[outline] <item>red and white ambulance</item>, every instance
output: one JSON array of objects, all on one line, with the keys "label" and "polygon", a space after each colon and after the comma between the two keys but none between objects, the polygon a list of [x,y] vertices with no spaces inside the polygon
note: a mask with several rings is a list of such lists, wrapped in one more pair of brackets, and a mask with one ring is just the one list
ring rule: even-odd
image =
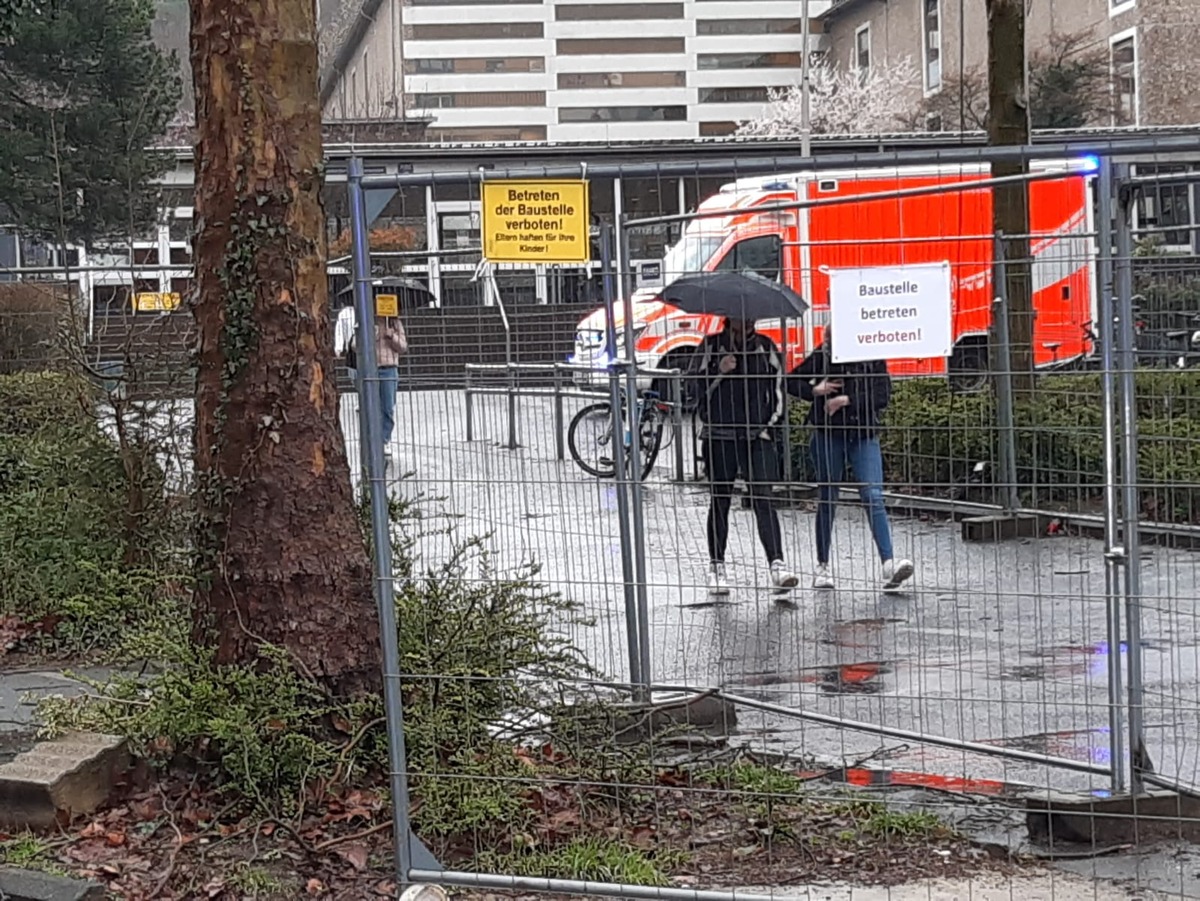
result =
[{"label": "red and white ambulance", "polygon": [[[767,277],[783,279],[811,304],[806,316],[783,327],[778,320],[758,323],[759,330],[772,338],[786,355],[789,372],[801,363],[809,350],[820,343],[829,317],[829,270],[845,267],[892,266],[947,261],[951,264],[954,352],[950,358],[891,361],[893,376],[951,375],[973,382],[987,369],[987,345],[993,306],[992,272],[994,253],[991,186],[970,187],[970,183],[991,177],[987,166],[937,166],[801,173],[740,179],[701,203],[698,212],[724,214],[692,220],[662,261],[663,285],[688,272],[751,269]],[[1034,326],[1034,363],[1043,368],[1091,354],[1095,301],[1092,182],[1096,161],[1087,159],[1041,163],[1032,169],[1052,176],[1029,183]],[[658,300],[657,289],[643,289],[632,296],[636,356],[642,367],[680,367],[704,337],[722,327],[720,317],[684,313]],[[624,303],[616,304],[617,348],[607,348],[604,308],[591,313],[578,325],[572,362],[602,369],[611,358],[624,358]],[[904,195],[907,189],[961,183],[964,189],[932,194]],[[757,209],[800,200],[815,201],[813,206],[781,212]],[[825,204],[824,200],[857,196],[865,199]]]}]

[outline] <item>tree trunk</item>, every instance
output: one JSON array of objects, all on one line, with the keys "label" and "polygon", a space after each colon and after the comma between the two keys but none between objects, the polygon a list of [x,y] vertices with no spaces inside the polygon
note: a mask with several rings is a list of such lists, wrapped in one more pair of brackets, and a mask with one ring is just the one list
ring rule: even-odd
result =
[{"label": "tree trunk", "polygon": [[[995,187],[993,194],[993,227],[997,235],[1015,236],[1004,240],[1004,257],[1007,262],[1003,269],[997,264],[993,282],[998,287],[1002,276],[1007,286],[1010,343],[1008,348],[999,348],[1000,356],[992,365],[1008,366],[1016,386],[1029,386],[1033,371],[1033,328],[1034,314],[1030,259],[1028,191],[1027,182]],[[1025,39],[1025,0],[987,0],[988,32],[988,143],[995,146],[1028,144],[1030,140],[1029,112],[1027,103]],[[992,165],[993,175],[999,177],[1028,173],[1028,166],[1021,163]]]},{"label": "tree trunk", "polygon": [[322,156],[314,0],[191,0],[191,48],[198,141],[195,162],[195,318],[198,334],[195,447],[198,519],[195,639],[215,647],[218,663],[256,662],[262,642],[285,647],[300,668],[340,695],[377,689],[381,683],[378,620],[372,600],[371,569],[356,510],[338,412],[325,265],[325,219],[320,197]]}]

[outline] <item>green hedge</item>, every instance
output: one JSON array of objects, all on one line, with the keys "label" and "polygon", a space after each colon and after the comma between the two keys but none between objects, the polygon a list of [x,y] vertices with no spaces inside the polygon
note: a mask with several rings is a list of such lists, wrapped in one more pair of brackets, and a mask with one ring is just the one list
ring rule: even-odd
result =
[{"label": "green hedge", "polygon": [[[994,396],[989,392],[954,395],[940,379],[897,380],[882,439],[889,483],[895,490],[946,497],[961,491],[977,462],[988,462],[995,474],[999,455]],[[1100,375],[1091,373],[1053,375],[1039,378],[1032,393],[1019,397],[1015,406],[1015,438],[1022,502],[1037,507],[1095,508],[1104,481],[1103,422]],[[1139,477],[1145,513],[1154,519],[1178,522],[1200,522],[1200,370],[1164,371],[1139,371],[1135,377],[1139,439]],[[798,403],[793,411],[795,470],[799,479],[812,478],[807,454],[808,438],[801,424],[805,405]]]},{"label": "green hedge", "polygon": [[128,483],[117,446],[100,429],[91,406],[92,390],[87,383],[68,375],[53,373],[21,373],[0,376],[0,615],[14,615],[29,621],[45,615],[67,616],[74,602],[94,591],[105,573],[120,567],[124,548],[123,518]]}]

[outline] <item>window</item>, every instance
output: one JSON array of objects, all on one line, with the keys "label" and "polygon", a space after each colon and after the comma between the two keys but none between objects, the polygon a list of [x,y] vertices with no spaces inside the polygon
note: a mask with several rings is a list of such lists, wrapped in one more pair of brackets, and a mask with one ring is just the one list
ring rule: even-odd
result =
[{"label": "window", "polygon": [[871,64],[871,50],[870,25],[866,24],[858,28],[855,33],[854,56],[852,60],[852,68],[860,73],[860,77],[864,77],[869,72]]},{"label": "window", "polygon": [[608,107],[565,107],[559,109],[559,123],[602,122],[684,121],[687,119],[687,106],[610,106]]},{"label": "window", "polygon": [[769,99],[769,92],[767,87],[719,87],[717,88],[703,88],[699,90],[698,103],[766,103]]},{"label": "window", "polygon": [[686,74],[682,72],[630,72],[598,73],[560,73],[557,77],[558,89],[636,88],[667,87],[686,87]]},{"label": "window", "polygon": [[545,126],[510,126],[506,127],[476,128],[455,128],[429,129],[428,135],[430,141],[447,143],[476,143],[538,141],[546,139],[547,133]]},{"label": "window", "polygon": [[720,137],[732,135],[737,131],[738,123],[731,121],[719,121],[715,122],[701,122],[699,125],[699,136],[704,137]]},{"label": "window", "polygon": [[542,5],[544,0],[404,0],[404,5],[416,7],[455,6],[492,6],[515,5]]},{"label": "window", "polygon": [[775,53],[723,53],[699,54],[697,58],[698,68],[703,70],[726,69],[794,68],[801,68],[801,53],[777,52]]},{"label": "window", "polygon": [[494,91],[489,92],[425,93],[411,95],[410,107],[418,110],[456,108],[521,107],[536,107],[545,106],[545,92],[537,91]]},{"label": "window", "polygon": [[799,34],[801,30],[801,22],[795,19],[732,19],[698,20],[696,24],[696,35],[754,35],[777,34]]},{"label": "window", "polygon": [[717,270],[730,270],[740,272],[746,270],[750,270],[765,278],[775,281],[779,281],[782,266],[781,261],[782,241],[778,235],[765,235],[740,241],[718,262]]},{"label": "window", "polygon": [[[1164,182],[1155,184],[1145,184],[1139,198],[1137,210],[1137,227],[1153,229],[1143,236],[1172,250],[1190,250],[1192,243],[1192,235],[1189,228],[1192,224],[1192,185],[1184,182]],[[1189,166],[1181,164],[1169,165],[1137,165],[1137,176],[1167,175],[1188,172]],[[1158,231],[1177,225],[1180,230]]]},{"label": "window", "polygon": [[604,55],[627,54],[681,54],[685,52],[685,38],[623,38],[558,39],[556,43],[557,52],[562,55]]},{"label": "window", "polygon": [[426,24],[406,26],[406,37],[413,40],[448,41],[457,40],[491,40],[505,38],[543,38],[543,24],[539,22],[499,23]]},{"label": "window", "polygon": [[456,58],[434,59],[405,59],[404,69],[407,74],[465,74],[507,72],[543,72],[545,68],[544,57],[513,57],[511,58]]},{"label": "window", "polygon": [[1114,16],[1133,8],[1136,4],[1136,0],[1109,0],[1109,15]]},{"label": "window", "polygon": [[931,94],[941,90],[942,81],[941,58],[940,6],[941,0],[924,0],[925,8],[924,72],[925,76],[925,92]]},{"label": "window", "polygon": [[683,3],[645,3],[639,4],[619,3],[597,4],[555,4],[555,19],[561,21],[605,21],[682,19],[684,15]]},{"label": "window", "polygon": [[370,84],[371,74],[369,49],[364,49],[362,59],[362,63],[364,71],[363,90],[362,103],[360,109],[362,115],[369,118],[371,111],[370,107],[371,97],[371,89]]},{"label": "window", "polygon": [[1137,125],[1138,118],[1136,33],[1126,32],[1113,38],[1110,45],[1114,98],[1114,125],[1120,126]]}]

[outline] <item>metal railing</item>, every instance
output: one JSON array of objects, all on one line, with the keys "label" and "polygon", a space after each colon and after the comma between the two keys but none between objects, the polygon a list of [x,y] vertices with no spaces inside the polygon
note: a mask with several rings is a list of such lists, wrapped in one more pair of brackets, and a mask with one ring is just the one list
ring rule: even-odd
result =
[{"label": "metal railing", "polygon": [[[506,430],[509,450],[519,447],[519,397],[547,397],[553,399],[554,433],[556,460],[566,460],[566,441],[567,425],[564,402],[570,397],[604,402],[609,396],[607,387],[591,389],[576,386],[574,376],[584,374],[609,377],[609,369],[563,362],[545,363],[509,363],[499,364],[466,364],[465,407],[466,436],[468,441],[475,441],[475,396],[504,396],[507,400]],[[679,369],[638,368],[638,378],[665,379],[669,388],[668,397],[663,400],[670,410],[671,444],[673,451],[673,480],[684,481],[683,425],[684,373]],[[548,387],[518,386],[517,381],[521,374],[552,377]],[[488,375],[504,375],[505,385],[480,384],[481,378]]]}]

